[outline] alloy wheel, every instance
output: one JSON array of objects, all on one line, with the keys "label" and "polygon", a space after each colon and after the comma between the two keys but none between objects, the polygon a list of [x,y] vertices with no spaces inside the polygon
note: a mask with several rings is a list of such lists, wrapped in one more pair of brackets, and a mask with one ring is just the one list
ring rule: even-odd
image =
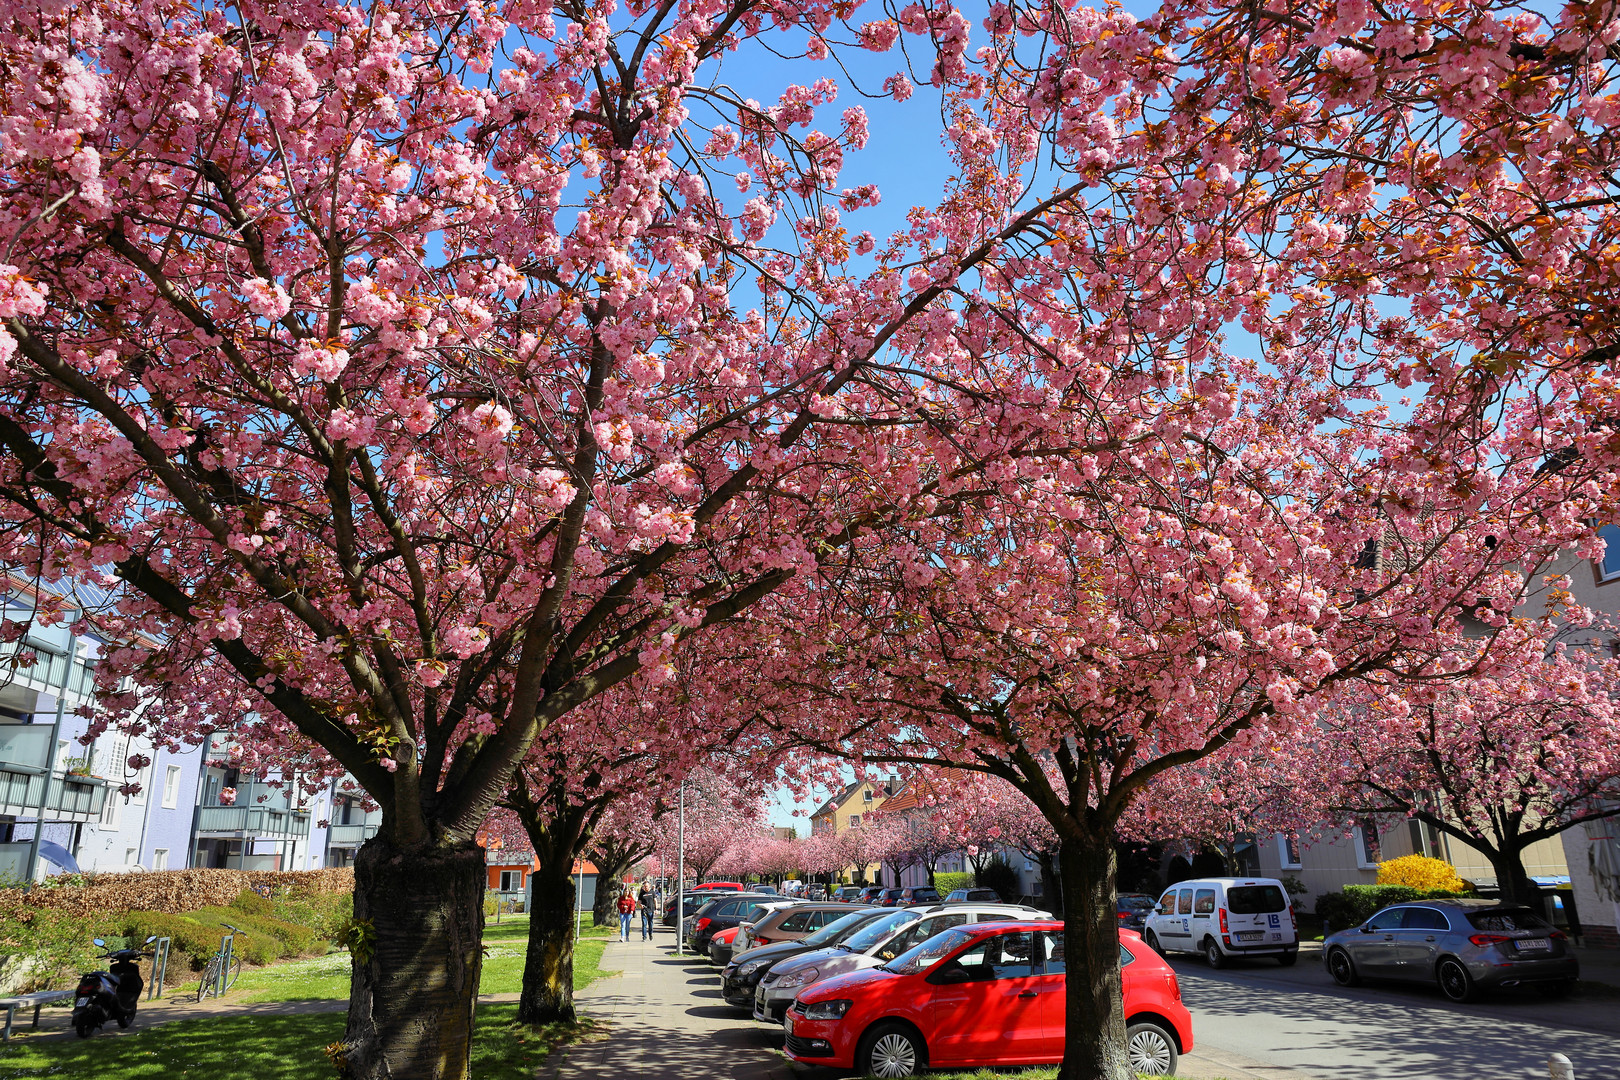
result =
[{"label": "alloy wheel", "polygon": [[1354,972],[1348,956],[1342,950],[1335,950],[1329,955],[1328,962],[1329,972],[1340,985],[1351,986],[1354,981]]},{"label": "alloy wheel", "polygon": [[874,1043],[871,1054],[872,1074],[885,1080],[915,1076],[917,1065],[916,1050],[911,1040],[901,1034],[892,1032],[882,1036]]},{"label": "alloy wheel", "polygon": [[1145,1027],[1133,1033],[1128,1041],[1127,1050],[1132,1069],[1139,1074],[1160,1076],[1169,1074],[1174,1051],[1163,1032],[1154,1027]]}]

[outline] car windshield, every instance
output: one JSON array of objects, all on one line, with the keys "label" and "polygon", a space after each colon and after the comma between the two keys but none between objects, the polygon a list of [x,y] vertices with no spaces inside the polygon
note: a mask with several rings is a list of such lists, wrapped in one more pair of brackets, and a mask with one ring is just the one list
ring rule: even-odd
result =
[{"label": "car windshield", "polygon": [[899,974],[915,974],[932,966],[945,956],[973,938],[973,934],[957,927],[934,935],[883,966],[886,970]]},{"label": "car windshield", "polygon": [[1233,886],[1227,890],[1228,909],[1234,914],[1258,914],[1284,911],[1287,906],[1286,897],[1282,889],[1274,885]]},{"label": "car windshield", "polygon": [[1537,931],[1551,929],[1547,923],[1528,909],[1517,909],[1506,908],[1472,912],[1467,915],[1468,920],[1476,930],[1487,931]]},{"label": "car windshield", "polygon": [[852,935],[842,943],[845,948],[855,952],[862,952],[883,942],[896,930],[916,920],[921,916],[911,911],[897,911],[878,918]]},{"label": "car windshield", "polygon": [[1156,901],[1151,897],[1141,894],[1127,894],[1118,897],[1118,906],[1121,910],[1134,911],[1145,911],[1156,907]]},{"label": "car windshield", "polygon": [[870,913],[863,911],[856,911],[843,916],[814,933],[802,939],[801,944],[814,947],[820,947],[836,943],[870,919]]},{"label": "car windshield", "polygon": [[937,891],[931,888],[919,888],[913,890],[912,895],[914,899],[923,900],[931,900],[938,899],[938,895]]}]

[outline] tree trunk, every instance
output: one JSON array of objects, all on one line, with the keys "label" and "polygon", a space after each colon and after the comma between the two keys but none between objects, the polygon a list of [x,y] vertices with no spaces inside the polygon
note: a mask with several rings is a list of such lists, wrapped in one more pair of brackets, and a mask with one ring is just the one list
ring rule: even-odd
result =
[{"label": "tree trunk", "polygon": [[1487,848],[1493,867],[1496,871],[1501,900],[1505,902],[1527,905],[1542,915],[1542,897],[1523,866],[1522,849],[1505,847],[1500,849]]},{"label": "tree trunk", "polygon": [[574,922],[576,916],[575,883],[568,864],[562,861],[561,871],[543,860],[532,878],[534,905],[532,912],[518,1013],[518,1022],[534,1025],[558,1022],[571,1023],[575,1020],[573,997]]},{"label": "tree trunk", "polygon": [[486,873],[484,851],[475,845],[397,849],[380,835],[365,843],[355,859],[354,930],[351,939],[352,976],[347,1029],[341,1053],[334,1059],[342,1076],[365,1080],[464,1080],[469,1076],[470,1041],[481,969]]},{"label": "tree trunk", "polygon": [[593,903],[592,914],[593,926],[609,925],[613,922],[615,915],[615,905],[622,887],[620,877],[616,874],[609,876],[600,873],[596,883],[597,887]]},{"label": "tree trunk", "polygon": [[1066,998],[1064,1056],[1057,1080],[1136,1080],[1127,1058],[1115,894],[1115,852],[1107,835],[1078,840],[1065,839],[1060,843],[1059,862],[1063,900],[1066,971]]}]

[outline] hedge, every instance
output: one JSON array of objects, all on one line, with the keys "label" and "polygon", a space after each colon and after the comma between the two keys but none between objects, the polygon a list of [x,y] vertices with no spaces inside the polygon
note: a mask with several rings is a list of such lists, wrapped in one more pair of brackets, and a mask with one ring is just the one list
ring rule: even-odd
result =
[{"label": "hedge", "polygon": [[942,897],[959,889],[971,888],[974,884],[975,875],[971,872],[935,872],[935,887]]},{"label": "hedge", "polygon": [[256,886],[313,896],[352,893],[354,885],[353,868],[308,871],[248,871],[221,869],[199,869],[128,873],[64,875],[25,892],[20,889],[0,889],[0,920],[20,907],[49,908],[79,916],[118,915],[133,909],[177,914],[212,906],[229,907],[241,893]]},{"label": "hedge", "polygon": [[1315,903],[1315,913],[1323,920],[1325,933],[1360,925],[1378,911],[1393,904],[1418,900],[1469,897],[1472,893],[1443,890],[1422,890],[1400,885],[1346,885],[1340,893],[1320,894]]}]

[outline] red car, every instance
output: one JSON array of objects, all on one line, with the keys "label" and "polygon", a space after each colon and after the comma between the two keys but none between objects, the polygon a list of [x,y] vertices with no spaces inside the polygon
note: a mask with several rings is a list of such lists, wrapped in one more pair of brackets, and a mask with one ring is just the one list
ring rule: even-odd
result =
[{"label": "red car", "polygon": [[[1065,995],[1062,923],[1052,921],[979,923],[950,929],[932,937],[883,966],[835,977],[806,989],[786,1013],[786,1056],[806,1064],[830,1066],[880,1078],[910,1077],[927,1068],[1053,1064],[1063,1056]],[[1128,1051],[1134,1071],[1152,1075],[1173,1075],[1180,1055],[1193,1048],[1191,1022],[1173,970],[1133,932],[1121,930],[1120,941]]]}]

